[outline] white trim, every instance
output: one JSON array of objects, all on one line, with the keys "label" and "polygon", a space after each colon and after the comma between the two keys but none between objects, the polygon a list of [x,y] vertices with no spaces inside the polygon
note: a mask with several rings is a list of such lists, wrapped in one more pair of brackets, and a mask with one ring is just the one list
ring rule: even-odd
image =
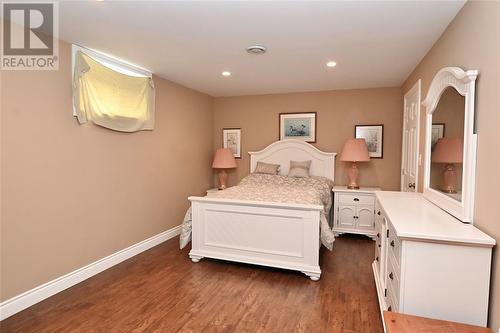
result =
[{"label": "white trim", "polygon": [[[475,93],[475,81],[479,72],[476,70],[471,70],[465,71],[457,67],[447,67],[442,69],[437,73],[432,82],[428,91],[426,98],[422,104],[426,107],[426,124],[424,178],[424,189],[423,193],[424,197],[463,222],[473,223],[475,192],[476,159],[477,139],[477,134],[474,133]],[[430,147],[432,126],[432,115],[436,108],[440,98],[445,89],[451,86],[461,95],[465,97],[464,128],[464,153],[462,169],[462,200],[458,201],[430,187],[431,151]]]},{"label": "white trim", "polygon": [[180,234],[181,229],[181,225],[179,225],[147,239],[126,248],[62,276],[0,303],[0,320],[3,320],[33,305],[58,293],[83,281],[126,260],[159,244],[160,244]]},{"label": "white trim", "polygon": [[105,66],[110,68],[123,74],[140,77],[152,77],[151,71],[113,56],[107,54],[102,52],[87,48],[74,44],[72,44],[72,68],[74,68],[74,61],[76,53],[80,51],[88,55]]},{"label": "white trim", "polygon": [[382,295],[384,295],[382,284],[376,262],[375,260],[372,264],[372,266],[375,282],[377,291],[377,295],[379,306],[380,314],[382,319],[384,332],[385,333],[387,332],[384,318],[383,313],[387,309],[386,306],[385,302]]},{"label": "white trim", "polygon": [[[420,106],[421,102],[421,79],[419,79],[409,91],[405,93],[404,98],[404,107],[403,112],[407,111],[406,110],[406,105],[407,97],[417,92],[417,118],[416,141],[416,152],[415,161],[417,165],[415,173],[415,187],[413,192],[418,192],[419,177],[420,159],[420,118],[421,110]],[[403,145],[402,149],[401,170],[403,170],[403,164],[405,153],[405,145],[404,141],[405,129],[406,122],[403,120],[403,130],[402,139]],[[404,187],[404,176],[401,171],[400,191],[403,191]]]}]

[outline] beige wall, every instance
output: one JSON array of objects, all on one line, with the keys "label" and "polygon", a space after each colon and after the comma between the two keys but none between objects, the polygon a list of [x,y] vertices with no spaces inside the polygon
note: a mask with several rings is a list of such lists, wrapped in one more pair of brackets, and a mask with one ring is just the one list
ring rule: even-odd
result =
[{"label": "beige wall", "polygon": [[[317,142],[315,146],[322,150],[341,153],[344,142],[349,138],[354,137],[354,125],[359,124],[384,124],[384,159],[373,159],[367,163],[360,163],[360,185],[365,186],[379,186],[387,190],[399,190],[400,174],[402,123],[402,92],[400,88],[380,88],[377,89],[341,90],[333,91],[230,97],[215,98],[214,107],[214,149],[222,146],[222,128],[238,127],[242,129],[242,159],[238,161],[238,168],[230,173],[229,184],[234,185],[240,179],[249,173],[249,163],[248,152],[258,150],[277,140],[279,135],[279,113],[317,111]],[[343,184],[347,183],[346,163],[336,160],[336,184]]]},{"label": "beige wall", "polygon": [[60,71],[7,71],[1,73],[1,149],[2,211],[1,258],[2,266],[1,301],[9,298],[142,240],[180,224],[188,205],[187,196],[191,194],[202,194],[212,183],[211,161],[213,145],[211,125],[213,118],[211,97],[156,77],[156,130],[130,134],[110,131],[91,124],[79,125],[72,116],[71,95],[70,46],[66,43],[60,43]]},{"label": "beige wall", "polygon": [[[476,187],[476,202],[474,224],[500,242],[500,211],[498,207],[500,195],[500,141],[499,137],[500,121],[499,96],[500,78],[500,2],[484,2],[472,1],[467,3],[436,43],[409,77],[403,87],[406,92],[420,77],[422,81],[422,91],[425,96],[431,81],[439,69],[448,66],[458,66],[464,69],[477,69],[480,73],[477,81],[476,92],[476,125],[478,136],[477,172]],[[496,331],[500,326],[500,257],[498,249],[494,249],[491,290],[489,326]],[[422,112],[422,121],[425,113]]]}]

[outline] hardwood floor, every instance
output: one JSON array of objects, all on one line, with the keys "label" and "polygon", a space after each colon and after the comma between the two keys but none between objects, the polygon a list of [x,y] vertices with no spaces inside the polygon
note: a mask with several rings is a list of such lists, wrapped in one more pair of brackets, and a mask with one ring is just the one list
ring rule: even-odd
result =
[{"label": "hardwood floor", "polygon": [[0,332],[238,332],[383,332],[371,266],[375,243],[367,238],[352,236],[341,236],[335,241],[333,253],[322,248],[321,257],[322,276],[320,281],[314,282],[301,273],[207,259],[193,264],[188,257],[188,249],[179,251],[177,238],[164,243],[25,310],[0,323]]}]

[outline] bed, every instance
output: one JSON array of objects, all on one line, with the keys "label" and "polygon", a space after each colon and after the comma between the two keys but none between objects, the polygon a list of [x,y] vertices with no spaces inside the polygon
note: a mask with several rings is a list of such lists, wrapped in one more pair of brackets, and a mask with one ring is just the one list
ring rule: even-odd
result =
[{"label": "bed", "polygon": [[[191,202],[192,248],[189,254],[192,261],[196,262],[205,257],[300,271],[315,281],[319,280],[321,273],[319,258],[320,241],[329,237],[331,231],[326,221],[328,208],[318,200],[307,200],[304,204],[299,200],[281,199],[263,194],[258,198],[249,196],[253,200],[248,200],[248,182],[253,186],[260,184],[265,187],[270,180],[263,177],[250,176],[242,181],[241,188],[247,187],[237,195],[240,185],[224,191],[220,191],[220,195],[205,197],[188,197]],[[292,187],[315,185],[315,179],[325,179],[333,185],[335,159],[336,153],[323,152],[311,145],[302,141],[289,139],[276,142],[257,152],[250,152],[250,171],[254,170],[258,162],[279,164],[281,177],[275,176],[278,182],[286,182],[290,160],[300,161],[311,160],[310,173],[313,179],[294,182]],[[285,184],[282,189],[293,191]],[[331,202],[331,191],[327,192]],[[236,198],[232,197],[233,191]]]}]

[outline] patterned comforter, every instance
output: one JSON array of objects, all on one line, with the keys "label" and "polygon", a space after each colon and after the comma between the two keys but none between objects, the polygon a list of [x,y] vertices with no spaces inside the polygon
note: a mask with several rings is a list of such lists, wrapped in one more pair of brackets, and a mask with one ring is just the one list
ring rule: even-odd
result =
[{"label": "patterned comforter", "polygon": [[[256,174],[250,174],[241,181],[238,185],[216,193],[212,197],[230,199],[262,201],[305,204],[320,205],[324,207],[320,215],[321,243],[330,250],[332,250],[334,239],[334,235],[328,224],[327,218],[332,204],[331,190],[333,186],[333,182],[327,178],[321,177],[299,178],[278,175]],[[191,230],[191,215],[189,210],[184,220],[181,235],[181,249],[189,242]]]}]

